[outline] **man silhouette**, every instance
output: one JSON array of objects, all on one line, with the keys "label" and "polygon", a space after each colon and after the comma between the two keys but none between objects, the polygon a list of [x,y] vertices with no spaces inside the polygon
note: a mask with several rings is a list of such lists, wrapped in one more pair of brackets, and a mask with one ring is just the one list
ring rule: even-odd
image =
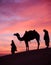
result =
[{"label": "man silhouette", "polygon": [[43,30],[45,34],[44,35],[45,44],[47,47],[48,48],[49,47],[49,43],[50,41],[48,31],[44,29],[45,30]]},{"label": "man silhouette", "polygon": [[11,53],[14,54],[15,52],[16,50],[17,52],[16,45],[14,43],[13,39],[11,42]]}]

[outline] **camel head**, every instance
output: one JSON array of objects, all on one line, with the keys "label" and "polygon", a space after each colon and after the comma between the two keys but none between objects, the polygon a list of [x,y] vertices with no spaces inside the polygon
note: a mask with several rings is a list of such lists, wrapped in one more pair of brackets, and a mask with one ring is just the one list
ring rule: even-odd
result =
[{"label": "camel head", "polygon": [[19,36],[19,33],[14,33],[14,36]]},{"label": "camel head", "polygon": [[23,41],[23,39],[24,38],[20,37],[19,33],[15,33],[14,36],[15,36],[19,39],[17,40]]}]

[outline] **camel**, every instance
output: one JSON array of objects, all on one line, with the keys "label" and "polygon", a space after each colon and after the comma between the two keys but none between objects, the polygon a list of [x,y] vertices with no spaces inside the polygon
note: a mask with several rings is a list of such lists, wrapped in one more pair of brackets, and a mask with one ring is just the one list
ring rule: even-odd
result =
[{"label": "camel", "polygon": [[26,42],[25,43],[26,47],[26,51],[30,50],[29,49],[29,47],[28,42],[34,39],[36,39],[38,44],[37,50],[38,49],[39,49],[40,42],[38,41],[40,41],[40,37],[39,33],[35,30],[31,30],[29,31],[25,31],[25,35],[24,33],[23,37],[20,37],[19,33],[15,33],[14,36],[17,36],[18,40]]}]

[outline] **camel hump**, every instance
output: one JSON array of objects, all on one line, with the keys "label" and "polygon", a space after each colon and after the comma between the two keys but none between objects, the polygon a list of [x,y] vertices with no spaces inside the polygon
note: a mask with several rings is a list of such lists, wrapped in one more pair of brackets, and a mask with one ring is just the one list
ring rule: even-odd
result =
[{"label": "camel hump", "polygon": [[29,30],[31,31],[25,31],[24,37],[28,37],[32,35],[33,31]]},{"label": "camel hump", "polygon": [[29,34],[27,35],[34,33],[31,29],[30,31],[25,31],[25,35],[26,35]]},{"label": "camel hump", "polygon": [[36,38],[36,36],[40,37],[39,33],[35,30],[28,30],[30,31],[25,31],[24,37],[25,36],[35,36]]},{"label": "camel hump", "polygon": [[40,34],[35,30],[31,30],[29,31],[25,31],[25,34]]}]

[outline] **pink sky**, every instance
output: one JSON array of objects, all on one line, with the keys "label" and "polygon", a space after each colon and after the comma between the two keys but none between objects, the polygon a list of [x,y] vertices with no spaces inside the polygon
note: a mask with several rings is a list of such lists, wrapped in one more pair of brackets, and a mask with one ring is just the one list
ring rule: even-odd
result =
[{"label": "pink sky", "polygon": [[[17,38],[13,36],[13,33],[17,32],[20,33],[21,36],[23,36],[23,34],[24,34],[26,30],[32,30],[36,29],[37,31],[37,33],[38,31],[41,37],[41,42],[40,40],[41,45],[40,43],[40,48],[44,48],[45,46],[43,38],[44,32],[43,34],[43,30],[44,28],[48,30],[49,32],[50,38],[51,40],[51,5],[50,7],[51,3],[51,0],[0,0],[0,47],[1,51],[0,49],[0,54],[4,54],[11,53],[10,50],[10,46],[12,38],[13,39],[18,49],[18,52],[20,52],[24,50],[25,50],[25,46],[24,42],[20,42]],[[30,51],[32,48],[32,50],[37,48],[37,43],[36,45],[37,42],[33,40],[32,42],[31,40],[31,45],[29,41]]]}]

